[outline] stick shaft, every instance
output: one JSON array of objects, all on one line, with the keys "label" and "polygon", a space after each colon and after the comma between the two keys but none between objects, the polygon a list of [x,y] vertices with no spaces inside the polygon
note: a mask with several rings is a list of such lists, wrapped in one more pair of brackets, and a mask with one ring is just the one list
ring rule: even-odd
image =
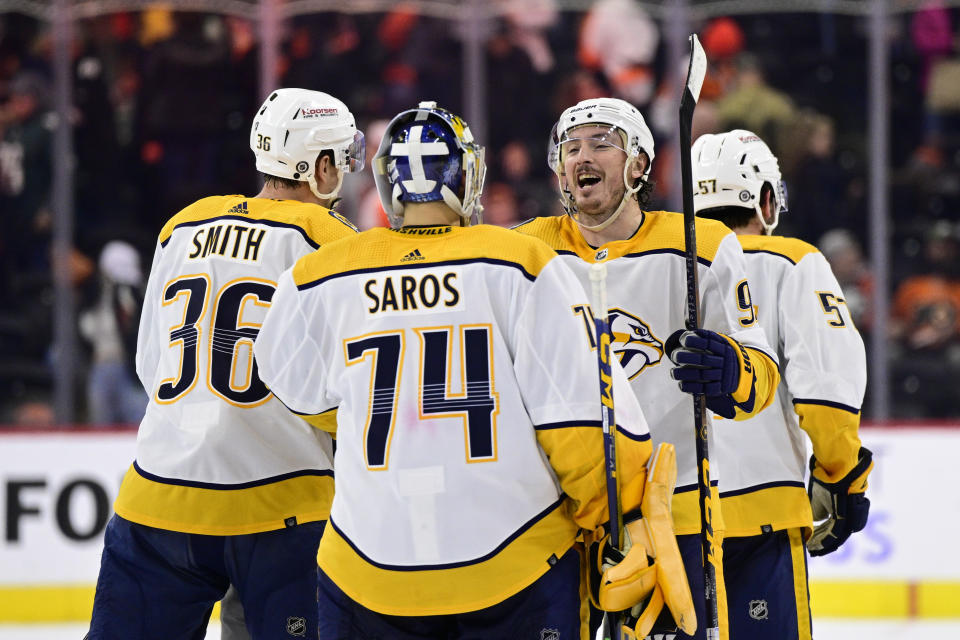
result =
[{"label": "stick shaft", "polygon": [[[700,327],[699,291],[695,217],[693,194],[691,156],[690,151],[692,145],[691,134],[693,116],[705,67],[705,60],[695,36],[691,36],[691,59],[687,83],[681,100],[679,133],[684,217],[684,246],[686,270],[686,328],[691,331]],[[711,503],[711,486],[709,464],[708,435],[709,424],[706,415],[704,398],[702,394],[693,395],[696,456],[701,527],[701,544],[704,572],[706,623],[708,640],[719,636],[716,571]]]}]

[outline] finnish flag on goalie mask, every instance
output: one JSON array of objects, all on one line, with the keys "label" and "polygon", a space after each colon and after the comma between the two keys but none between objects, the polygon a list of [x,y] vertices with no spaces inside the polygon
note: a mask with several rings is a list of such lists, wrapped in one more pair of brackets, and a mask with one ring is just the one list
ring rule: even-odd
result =
[{"label": "finnish flag on goalie mask", "polygon": [[456,194],[461,186],[462,176],[459,158],[450,152],[451,145],[456,146],[450,131],[439,123],[414,121],[399,131],[390,147],[390,154],[394,160],[391,172],[391,179],[394,183],[393,195],[395,199],[404,202],[424,202],[444,200],[442,190],[446,187]]}]

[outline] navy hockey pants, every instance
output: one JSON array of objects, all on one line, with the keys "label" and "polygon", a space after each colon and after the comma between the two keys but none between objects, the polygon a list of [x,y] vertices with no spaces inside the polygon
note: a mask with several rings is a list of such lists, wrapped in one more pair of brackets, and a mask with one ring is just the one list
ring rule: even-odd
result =
[{"label": "navy hockey pants", "polygon": [[494,606],[468,613],[432,616],[389,616],[372,611],[352,601],[322,570],[318,572],[319,640],[580,640],[580,561],[578,552],[572,547],[562,558],[532,585]]},{"label": "navy hockey pants", "polygon": [[746,537],[724,539],[724,570],[727,593],[729,622],[731,638],[738,640],[811,640],[811,626],[806,555],[800,528],[795,528]]},{"label": "navy hockey pants", "polygon": [[213,605],[222,598],[230,584],[234,585],[244,606],[247,626],[254,640],[316,638],[316,552],[325,522],[311,522],[269,532],[231,536],[214,536],[176,532],[139,525],[114,515],[107,527],[88,640],[203,640]]}]

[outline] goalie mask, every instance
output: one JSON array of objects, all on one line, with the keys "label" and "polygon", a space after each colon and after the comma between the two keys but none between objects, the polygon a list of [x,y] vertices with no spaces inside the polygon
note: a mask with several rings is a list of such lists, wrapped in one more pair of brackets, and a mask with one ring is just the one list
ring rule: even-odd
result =
[{"label": "goalie mask", "polygon": [[[256,114],[251,130],[250,145],[255,155],[257,169],[265,174],[308,183],[311,191],[318,199],[331,201],[336,198],[341,186],[343,173],[359,172],[363,169],[365,158],[365,142],[363,133],[357,130],[354,117],[343,102],[325,93],[297,88],[286,88],[273,91]],[[321,152],[326,150],[332,151],[338,174],[337,186],[331,193],[318,193],[315,171],[316,160]]]},{"label": "goalie mask", "polygon": [[[762,140],[750,131],[738,129],[719,134],[708,134],[700,136],[692,146],[692,170],[694,189],[694,204],[697,214],[716,208],[733,207],[751,209],[755,211],[767,235],[771,234],[777,225],[780,213],[787,211],[787,194],[776,157]],[[769,222],[764,219],[761,204],[761,195],[764,184],[769,184],[772,190],[772,217]]]},{"label": "goalie mask", "polygon": [[485,175],[484,148],[475,142],[468,126],[460,117],[442,108],[437,107],[435,102],[421,102],[417,108],[401,112],[389,124],[373,161],[373,171],[381,203],[393,228],[401,226],[404,203],[441,201],[458,213],[468,226],[472,213],[476,211],[478,224],[481,219],[482,208],[479,202]]},{"label": "goalie mask", "polygon": [[[598,231],[610,225],[621,213],[627,201],[639,191],[649,175],[655,154],[653,137],[640,112],[626,101],[613,98],[596,98],[582,101],[564,111],[552,131],[547,163],[557,176],[564,210],[586,229]],[[624,193],[618,208],[603,222],[594,226],[587,226],[578,216],[579,212],[569,187],[563,164],[569,153],[578,151],[584,144],[592,148],[613,147],[627,154],[623,170]],[[646,153],[648,161],[643,177],[634,184],[629,175],[629,170],[641,153]]]}]

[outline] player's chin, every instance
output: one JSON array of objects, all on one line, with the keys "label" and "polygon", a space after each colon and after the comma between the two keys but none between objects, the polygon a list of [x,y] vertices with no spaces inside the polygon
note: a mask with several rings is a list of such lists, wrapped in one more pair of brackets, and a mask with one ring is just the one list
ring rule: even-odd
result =
[{"label": "player's chin", "polygon": [[591,216],[603,215],[611,210],[609,198],[603,198],[597,195],[592,195],[588,197],[581,197],[576,199],[577,208],[580,213]]}]

